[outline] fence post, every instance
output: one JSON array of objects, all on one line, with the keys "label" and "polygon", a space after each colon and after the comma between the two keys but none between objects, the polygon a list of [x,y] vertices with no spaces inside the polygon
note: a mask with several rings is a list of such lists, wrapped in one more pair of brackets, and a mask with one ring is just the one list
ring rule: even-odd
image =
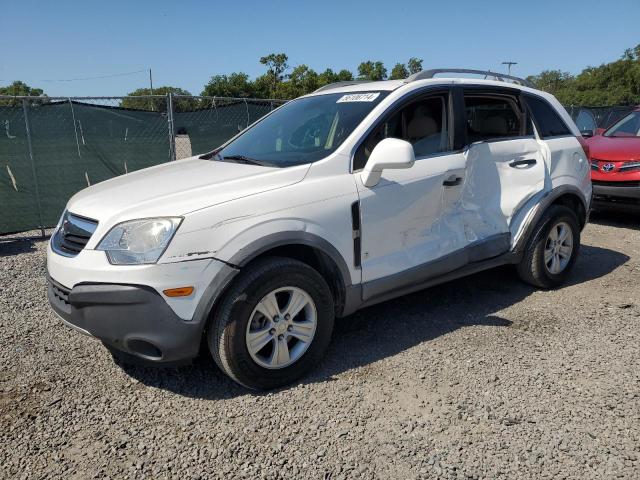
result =
[{"label": "fence post", "polygon": [[27,138],[28,148],[34,184],[35,193],[38,212],[41,234],[44,239],[45,236],[45,229],[42,212],[36,168],[35,164],[32,144],[30,123],[28,115],[27,100],[23,98],[22,102]]},{"label": "fence post", "polygon": [[74,111],[73,103],[70,97],[68,99],[72,115],[72,118],[74,126],[74,130],[77,148],[77,150],[79,158],[82,158],[80,149],[79,145],[79,141],[77,129],[77,124]]},{"label": "fence post", "polygon": [[245,128],[248,128],[250,121],[250,116],[249,112],[247,99],[245,98],[244,100],[246,109],[247,119],[247,123]]},{"label": "fence post", "polygon": [[169,132],[170,154],[170,161],[176,160],[175,141],[175,133],[174,116],[173,97],[173,93],[169,92],[167,95],[167,108],[168,126]]}]

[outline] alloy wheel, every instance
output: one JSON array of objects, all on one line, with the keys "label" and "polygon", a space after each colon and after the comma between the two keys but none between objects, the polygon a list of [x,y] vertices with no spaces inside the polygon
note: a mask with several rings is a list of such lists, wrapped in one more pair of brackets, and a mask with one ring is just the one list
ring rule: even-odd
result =
[{"label": "alloy wheel", "polygon": [[279,369],[287,367],[299,360],[309,347],[313,340],[316,331],[317,321],[317,312],[315,304],[309,294],[300,288],[289,286],[274,290],[263,297],[253,310],[246,331],[246,345],[252,359],[260,366],[270,369]]},{"label": "alloy wheel", "polygon": [[544,255],[544,263],[549,273],[556,275],[561,273],[567,266],[571,259],[573,251],[573,234],[569,225],[565,222],[559,222],[553,226],[549,233],[548,237],[545,244]]}]

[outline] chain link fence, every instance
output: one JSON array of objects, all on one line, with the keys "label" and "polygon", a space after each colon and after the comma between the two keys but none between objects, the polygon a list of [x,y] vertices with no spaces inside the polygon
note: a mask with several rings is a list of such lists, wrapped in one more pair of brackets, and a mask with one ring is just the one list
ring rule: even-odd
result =
[{"label": "chain link fence", "polygon": [[[208,152],[220,145],[246,127],[286,101],[279,100],[169,95],[129,97],[23,97],[0,96],[0,176],[0,234],[54,226],[68,199],[78,191],[88,186],[116,176],[158,164]],[[589,130],[593,124],[605,129],[630,111],[633,107],[586,107],[568,106],[567,109],[580,127]]]},{"label": "chain link fence", "polygon": [[632,111],[636,107],[627,105],[623,106],[605,106],[601,107],[579,106],[570,105],[565,107],[580,129],[584,126],[589,126],[594,122],[596,128],[608,128]]},{"label": "chain link fence", "polygon": [[280,100],[183,96],[170,94],[138,97],[14,97],[0,96],[0,174],[0,234],[54,226],[69,198],[82,188],[119,175],[162,163],[204,153],[212,150],[284,102]]}]

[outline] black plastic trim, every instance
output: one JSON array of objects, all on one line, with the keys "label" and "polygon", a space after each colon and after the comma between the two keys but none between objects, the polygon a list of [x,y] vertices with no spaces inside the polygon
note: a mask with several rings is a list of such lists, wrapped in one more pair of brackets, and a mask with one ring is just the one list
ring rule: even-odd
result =
[{"label": "black plastic trim", "polygon": [[482,261],[503,254],[509,250],[511,237],[509,232],[494,235],[437,259],[392,275],[364,283],[362,287],[363,300],[365,303],[376,297],[384,297],[390,295],[395,291],[403,291],[430,279],[444,275],[450,272],[464,267],[468,264]]},{"label": "black plastic trim", "polygon": [[[583,192],[573,185],[562,185],[550,191],[540,200],[536,213],[526,224],[522,234],[515,245],[512,250],[518,253],[523,252],[535,227],[542,217],[549,206],[553,204],[560,197],[568,194],[576,196],[580,201],[585,211],[585,222],[582,226],[583,229],[586,224],[589,216],[591,198],[586,202]],[[514,216],[520,213],[516,212]]]},{"label": "black plastic trim", "polygon": [[468,264],[456,269],[440,275],[422,279],[421,281],[403,286],[393,290],[383,292],[375,296],[371,296],[358,306],[358,308],[363,308],[431,287],[476,273],[485,270],[508,264],[517,264],[522,256],[512,252],[508,252],[493,258]]},{"label": "black plastic trim", "polygon": [[361,267],[361,242],[360,209],[360,201],[352,202],[351,208],[352,228],[353,245],[354,265],[357,269]]},{"label": "black plastic trim", "polygon": [[[198,354],[201,342],[202,335],[213,306],[224,292],[226,288],[239,272],[237,268],[223,264],[220,270],[203,293],[191,320],[187,321],[177,316],[158,292],[151,287],[140,285],[97,283],[81,283],[70,289],[48,277],[48,296],[51,306],[67,325],[86,334],[99,338],[108,348],[128,354],[132,358],[141,359],[148,363],[178,364],[187,362]],[[146,342],[160,351],[160,355],[150,356],[134,349],[136,345],[141,345],[140,341]],[[130,344],[130,340],[138,340]]]},{"label": "black plastic trim", "polygon": [[342,280],[344,286],[351,285],[351,275],[347,263],[337,249],[330,243],[326,240],[314,234],[303,231],[285,231],[264,236],[260,238],[239,250],[228,262],[239,267],[243,267],[261,254],[276,247],[292,244],[305,245],[318,249],[330,257],[338,267]]},{"label": "black plastic trim", "polygon": [[[86,283],[77,285],[68,291],[68,305],[64,305],[54,293],[54,286],[60,286],[52,279],[48,280],[48,295],[50,304],[56,313],[70,326],[99,339],[107,346],[145,360],[158,363],[173,363],[191,359],[198,354],[202,332],[202,325],[194,322],[186,322],[177,316],[157,291],[150,287],[141,285],[99,284]],[[144,353],[154,349],[158,352],[152,356]],[[147,346],[144,350],[136,349],[142,342]]]},{"label": "black plastic trim", "polygon": [[[631,199],[636,199],[640,200],[640,182],[611,182],[610,184],[602,185],[594,182],[593,187],[593,194],[598,196],[613,197],[617,197]],[[614,184],[618,183],[618,185]]]}]

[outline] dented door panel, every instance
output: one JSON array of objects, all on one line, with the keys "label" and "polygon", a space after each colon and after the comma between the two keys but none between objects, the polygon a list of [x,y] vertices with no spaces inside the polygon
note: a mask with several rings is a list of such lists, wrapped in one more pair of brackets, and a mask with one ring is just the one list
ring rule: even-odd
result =
[{"label": "dented door panel", "polygon": [[[459,202],[465,175],[465,157],[460,153],[418,159],[412,168],[405,170],[386,170],[379,184],[371,188],[365,187],[357,173],[356,180],[360,196],[362,227],[362,277],[365,282],[388,276],[437,259],[465,247],[466,240],[456,206]],[[444,181],[461,179],[456,185],[444,186]]]},{"label": "dented door panel", "polygon": [[496,234],[509,232],[513,217],[528,200],[545,189],[547,175],[541,146],[535,138],[520,138],[512,140],[474,143],[464,153],[466,161],[467,174],[459,206],[465,237],[470,244]]}]

